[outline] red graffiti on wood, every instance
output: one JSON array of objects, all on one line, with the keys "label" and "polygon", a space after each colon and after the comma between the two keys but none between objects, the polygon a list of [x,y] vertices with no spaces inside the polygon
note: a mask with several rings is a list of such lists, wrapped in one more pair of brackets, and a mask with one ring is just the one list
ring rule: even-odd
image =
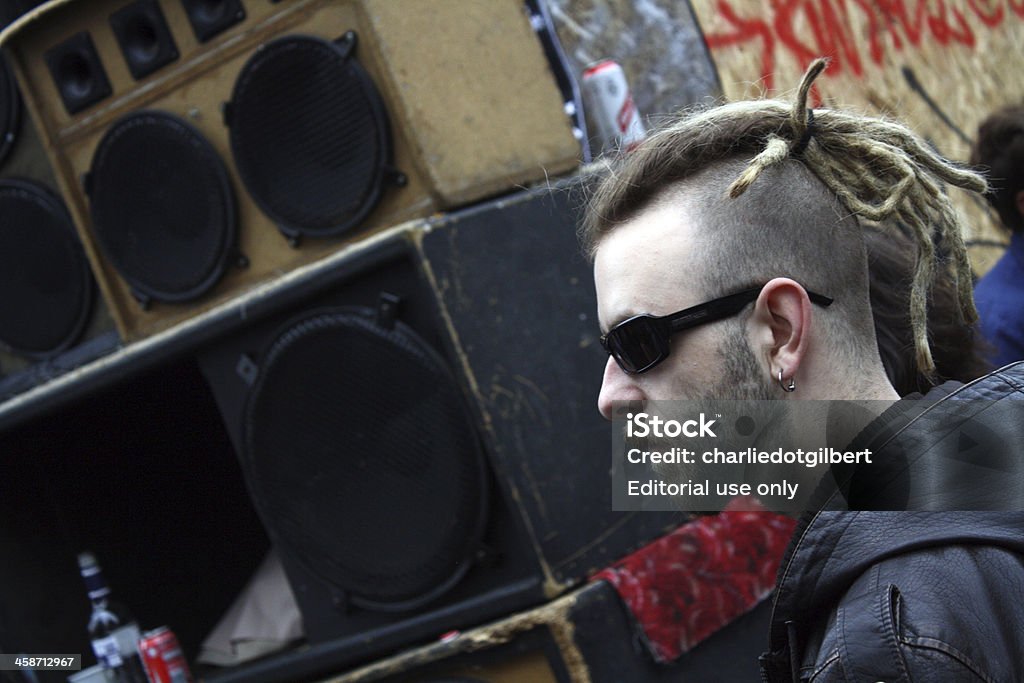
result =
[{"label": "red graffiti on wood", "polygon": [[[931,42],[942,46],[959,45],[972,50],[976,44],[976,31],[997,28],[1009,17],[1024,18],[1024,0],[967,0],[967,9],[974,22],[959,7],[950,7],[946,0],[769,0],[767,16],[741,17],[728,0],[716,0],[715,13],[728,27],[705,36],[709,49],[752,44],[760,47],[761,56],[761,78],[766,89],[773,89],[777,48],[787,52],[803,67],[819,56],[831,56],[829,71],[832,75],[847,72],[859,78],[864,76],[866,59],[881,66],[889,49],[901,51]],[[855,39],[854,28],[863,24],[866,28],[866,55],[862,54],[865,46]]]}]

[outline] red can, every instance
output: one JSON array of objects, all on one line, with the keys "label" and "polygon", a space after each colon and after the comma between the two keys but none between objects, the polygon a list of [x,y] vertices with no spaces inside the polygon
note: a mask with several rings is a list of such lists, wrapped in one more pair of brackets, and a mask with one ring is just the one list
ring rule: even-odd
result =
[{"label": "red can", "polygon": [[583,88],[592,120],[596,123],[605,150],[613,149],[617,147],[628,152],[643,139],[646,133],[623,70],[619,64],[612,60],[604,60],[588,67],[583,74]]},{"label": "red can", "polygon": [[192,683],[193,679],[177,639],[173,632],[165,626],[144,633],[137,644],[150,683]]}]

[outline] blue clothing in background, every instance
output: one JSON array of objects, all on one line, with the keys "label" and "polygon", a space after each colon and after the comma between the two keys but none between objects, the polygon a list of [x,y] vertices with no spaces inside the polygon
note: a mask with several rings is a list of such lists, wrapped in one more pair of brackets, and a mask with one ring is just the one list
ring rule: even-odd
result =
[{"label": "blue clothing in background", "polygon": [[1014,361],[1024,359],[1024,233],[1015,233],[1004,255],[977,284],[974,291],[983,337],[997,349],[991,360],[997,368]]}]

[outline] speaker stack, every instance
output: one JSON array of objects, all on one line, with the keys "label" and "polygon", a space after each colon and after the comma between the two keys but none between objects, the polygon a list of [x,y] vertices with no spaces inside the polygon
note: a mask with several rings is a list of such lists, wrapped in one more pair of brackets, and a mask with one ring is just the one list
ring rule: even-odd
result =
[{"label": "speaker stack", "polygon": [[581,151],[548,60],[520,0],[475,3],[405,0],[73,0],[48,4],[10,28],[3,37],[78,232],[120,333],[129,343],[168,329],[372,234],[413,219],[465,205],[576,167]]},{"label": "speaker stack", "polygon": [[683,520],[677,514],[611,512],[607,427],[593,407],[604,361],[591,315],[595,299],[589,267],[577,253],[575,203],[562,191],[509,192],[576,168],[582,151],[548,59],[521,0],[67,0],[51,2],[1,35],[100,289],[124,340],[160,342],[215,328],[193,346],[244,471],[248,492],[280,556],[302,615],[309,647],[211,677],[226,680],[298,680],[327,674],[545,603]]},{"label": "speaker stack", "polygon": [[[91,271],[68,209],[57,190],[56,181],[34,125],[25,118],[18,84],[5,56],[0,53],[0,293],[0,401],[113,349],[118,342],[106,307],[95,302],[95,285]],[[5,21],[26,8],[19,6],[6,7],[0,14]]]}]

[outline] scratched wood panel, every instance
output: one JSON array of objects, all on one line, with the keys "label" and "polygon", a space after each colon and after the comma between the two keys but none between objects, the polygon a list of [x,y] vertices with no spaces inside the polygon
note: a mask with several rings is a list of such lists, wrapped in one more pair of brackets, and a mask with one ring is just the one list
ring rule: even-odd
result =
[{"label": "scratched wood panel", "polygon": [[[788,0],[768,3],[761,0],[691,0],[728,99],[790,97],[807,65],[817,56],[830,56],[833,62],[818,81],[815,105],[839,106],[900,119],[931,142],[948,158],[966,161],[978,124],[994,107],[1022,101],[1024,62],[1024,3],[1020,0]],[[983,274],[1002,253],[1002,248],[989,243],[1005,244],[1008,237],[985,202],[954,190],[955,201],[967,220],[971,257],[976,273]]]}]

